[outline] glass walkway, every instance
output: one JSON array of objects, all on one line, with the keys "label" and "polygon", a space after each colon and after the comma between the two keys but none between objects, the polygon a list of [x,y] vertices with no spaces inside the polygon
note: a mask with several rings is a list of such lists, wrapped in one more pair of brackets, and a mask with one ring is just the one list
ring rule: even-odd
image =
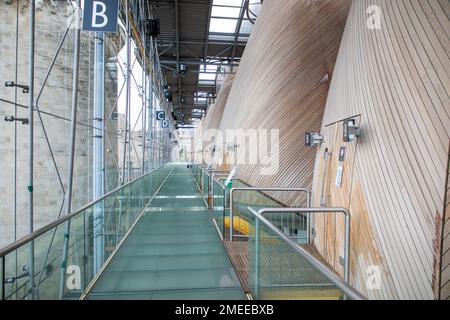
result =
[{"label": "glass walkway", "polygon": [[215,299],[223,300],[245,299],[244,293],[221,240],[212,222],[207,209],[190,171],[186,166],[174,166],[150,204],[107,267],[96,282],[87,298],[92,299]]},{"label": "glass walkway", "polygon": [[[224,245],[230,245],[231,241],[222,241],[219,229],[228,218],[222,209],[221,220],[216,210],[209,212],[204,195],[198,188],[192,171],[185,165],[169,164],[151,171],[135,180],[123,185],[75,212],[67,215],[0,250],[0,300],[33,299],[97,299],[108,300],[112,299],[199,300],[246,300],[248,292],[253,300],[280,299],[344,299],[364,299],[362,295],[263,216],[266,213],[284,214],[288,212],[324,212],[327,208],[267,208],[256,211],[253,207],[260,207],[255,197],[234,198],[223,196],[238,208],[240,204],[248,206],[247,220],[249,225],[248,241],[240,243],[246,253],[241,257],[246,269],[244,274],[240,268],[239,279]],[[328,208],[332,213],[342,209]]]}]

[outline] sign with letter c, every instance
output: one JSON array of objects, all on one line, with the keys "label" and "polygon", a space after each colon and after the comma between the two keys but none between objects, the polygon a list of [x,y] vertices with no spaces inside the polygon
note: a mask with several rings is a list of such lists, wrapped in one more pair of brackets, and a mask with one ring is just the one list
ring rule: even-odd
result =
[{"label": "sign with letter c", "polygon": [[165,120],[166,116],[165,118],[165,112],[163,111],[157,111],[156,114],[156,120]]}]

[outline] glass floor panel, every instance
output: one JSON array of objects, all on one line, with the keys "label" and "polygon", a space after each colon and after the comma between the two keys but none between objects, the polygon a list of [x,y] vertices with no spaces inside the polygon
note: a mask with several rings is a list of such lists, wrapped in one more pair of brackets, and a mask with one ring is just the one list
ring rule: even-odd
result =
[{"label": "glass floor panel", "polygon": [[229,267],[228,257],[226,257],[221,254],[192,254],[190,255],[149,255],[137,256],[132,259],[125,257],[118,257],[114,263],[115,264],[110,265],[109,270],[114,271],[121,271],[125,270],[130,271],[139,271],[143,270],[148,271],[160,270],[193,269],[212,268],[216,269]]},{"label": "glass floor panel", "polygon": [[189,170],[182,166],[175,166],[150,205],[97,282],[87,298],[92,299],[183,299],[194,300],[201,299],[212,300],[216,299],[225,300],[245,299],[244,293],[224,247],[216,231],[201,195]]},{"label": "glass floor panel", "polygon": [[95,293],[90,295],[88,299],[97,300],[184,300],[187,296],[191,300],[245,300],[245,296],[240,288],[221,288],[219,289],[207,289],[185,290],[179,290],[155,292],[125,292],[117,294],[110,293],[102,294]]},{"label": "glass floor panel", "polygon": [[144,271],[112,271],[108,270],[96,284],[95,292],[143,291],[193,289],[239,287],[239,282],[233,269],[231,267],[225,269],[221,268],[217,269],[190,269],[184,270],[180,269],[172,270]]}]

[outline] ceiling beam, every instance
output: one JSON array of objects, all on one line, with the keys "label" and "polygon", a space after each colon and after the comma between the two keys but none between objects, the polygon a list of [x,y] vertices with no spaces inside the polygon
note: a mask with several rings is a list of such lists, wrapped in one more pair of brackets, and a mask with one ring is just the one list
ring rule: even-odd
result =
[{"label": "ceiling beam", "polygon": [[[234,45],[234,43],[235,42],[231,41],[210,40],[207,41],[208,45],[222,45],[227,46]],[[185,40],[179,40],[180,44],[189,45],[193,45],[204,46],[206,42],[205,41]],[[161,46],[168,46],[173,45],[177,42],[176,41],[166,40],[158,40],[158,45]],[[238,41],[236,46],[246,46],[246,42],[244,41]]]},{"label": "ceiling beam", "polygon": [[[202,61],[192,61],[182,60],[178,62],[179,61],[171,60],[161,60],[160,63],[163,64],[174,64],[181,63],[189,65],[201,65],[205,63]],[[217,63],[209,62],[206,63],[206,65],[211,65],[220,66],[222,62],[218,61]],[[239,64],[231,64],[231,63],[227,65],[239,66]],[[227,59],[222,59],[222,61],[225,61],[229,59],[229,58]],[[241,59],[239,58],[238,58],[239,60]],[[235,60],[237,59],[236,57]]]},{"label": "ceiling beam", "polygon": [[[204,51],[203,57],[203,61],[206,62],[208,49],[209,31],[210,20],[212,11],[213,4],[213,0],[209,0],[209,6],[207,22],[207,26],[205,34]],[[205,67],[206,69],[206,64]],[[205,69],[204,71],[206,71]]]},{"label": "ceiling beam", "polygon": [[[204,51],[203,58],[203,62],[207,63],[206,62],[208,50],[209,30],[210,23],[212,11],[213,4],[213,0],[209,0],[209,4],[207,22],[207,27],[205,32]],[[200,81],[200,77],[198,77],[197,80],[197,93],[198,91]],[[204,64],[204,70],[202,71],[206,71],[206,64]]]},{"label": "ceiling beam", "polygon": [[176,60],[177,58],[176,66],[178,74],[178,107],[182,109],[181,102],[181,85],[180,64],[180,47],[179,26],[179,11],[178,0],[175,0],[175,14],[176,34]]},{"label": "ceiling beam", "polygon": [[[234,57],[236,56],[236,51],[238,39],[239,39],[240,31],[245,12],[245,5],[243,5],[241,9],[239,18],[238,22],[236,26],[234,42],[232,53],[232,57],[231,61],[234,61]],[[231,71],[233,71],[233,65],[231,65]]]}]

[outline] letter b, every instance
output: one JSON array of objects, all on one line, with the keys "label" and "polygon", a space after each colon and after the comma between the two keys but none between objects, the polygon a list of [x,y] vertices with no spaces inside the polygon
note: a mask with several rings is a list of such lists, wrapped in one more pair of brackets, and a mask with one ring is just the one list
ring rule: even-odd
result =
[{"label": "letter b", "polygon": [[[106,11],[106,5],[102,2],[98,1],[94,1],[93,3],[92,18],[92,27],[95,28],[101,28],[107,25],[108,21],[108,17],[105,15]],[[97,23],[98,16],[99,17],[100,17],[102,21],[101,23]]]}]

